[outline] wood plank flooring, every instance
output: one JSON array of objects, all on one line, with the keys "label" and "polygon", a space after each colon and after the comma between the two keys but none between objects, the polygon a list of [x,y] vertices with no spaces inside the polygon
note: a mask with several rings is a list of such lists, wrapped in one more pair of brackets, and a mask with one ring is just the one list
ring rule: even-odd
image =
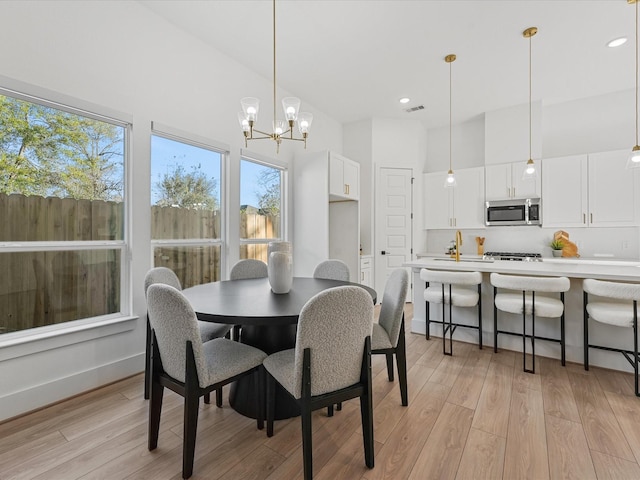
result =
[{"label": "wood plank flooring", "polygon": [[[335,480],[428,479],[640,479],[640,399],[634,396],[632,375],[595,368],[586,373],[581,365],[569,364],[564,369],[558,360],[537,357],[538,374],[523,374],[521,356],[515,352],[478,349],[476,345],[454,342],[454,357],[442,356],[442,340],[407,333],[409,396],[409,407],[401,407],[398,383],[387,381],[384,356],[373,356],[375,439],[375,469],[365,468],[358,401],[345,402],[343,410],[330,419],[323,410],[313,415],[314,478]],[[147,449],[147,425],[148,403],[143,398],[143,375],[138,375],[16,419],[0,424],[0,479],[92,480],[97,479],[180,479],[182,450],[182,398],[166,390],[158,449],[150,453]],[[288,480],[302,478],[301,430],[299,418],[277,421],[273,438],[255,428],[255,422],[236,413],[225,401],[223,408],[201,404],[193,479],[249,479]],[[412,317],[411,305],[406,306],[407,319]]]}]

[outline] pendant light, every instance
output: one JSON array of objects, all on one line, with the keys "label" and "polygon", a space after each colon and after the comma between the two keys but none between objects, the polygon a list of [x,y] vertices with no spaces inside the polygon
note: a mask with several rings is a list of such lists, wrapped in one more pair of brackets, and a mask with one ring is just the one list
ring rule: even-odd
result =
[{"label": "pendant light", "polygon": [[536,166],[532,158],[532,65],[532,56],[531,39],[537,32],[537,27],[530,27],[523,31],[523,37],[529,39],[529,158],[525,167],[522,177],[523,180],[536,180],[538,175]]},{"label": "pendant light", "polygon": [[456,54],[450,54],[445,57],[445,62],[449,64],[450,71],[449,74],[450,80],[449,91],[450,95],[449,110],[450,115],[449,130],[449,170],[444,185],[445,188],[454,188],[457,184],[452,167],[452,64],[456,59]]},{"label": "pendant light", "polygon": [[635,123],[636,139],[635,144],[628,158],[627,164],[627,168],[640,168],[640,145],[638,139],[638,2],[635,0],[628,0],[629,4],[635,3],[635,77]]}]

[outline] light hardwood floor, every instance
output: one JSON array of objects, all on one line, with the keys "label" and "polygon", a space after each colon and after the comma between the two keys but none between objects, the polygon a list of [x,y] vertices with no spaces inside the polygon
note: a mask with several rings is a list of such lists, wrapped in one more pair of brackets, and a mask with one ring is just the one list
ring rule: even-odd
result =
[{"label": "light hardwood floor", "polygon": [[[398,382],[388,383],[383,356],[374,356],[375,469],[369,470],[364,464],[358,400],[348,402],[330,419],[323,410],[313,414],[314,472],[317,479],[524,479],[640,479],[640,399],[634,396],[632,375],[595,368],[588,372],[575,363],[561,368],[559,360],[538,358],[536,375],[522,373],[521,355],[507,350],[494,354],[492,349],[456,342],[453,357],[442,356],[442,340],[408,333],[409,407],[401,407]],[[182,431],[182,398],[166,390],[159,443],[154,453],[147,450],[147,403],[143,398],[143,375],[138,375],[0,425],[0,479],[181,479]],[[255,428],[255,422],[236,413],[226,404],[219,410],[214,404],[201,406],[193,479],[302,479],[301,428],[299,418],[276,422],[274,438]],[[411,318],[411,305],[405,309]]]}]

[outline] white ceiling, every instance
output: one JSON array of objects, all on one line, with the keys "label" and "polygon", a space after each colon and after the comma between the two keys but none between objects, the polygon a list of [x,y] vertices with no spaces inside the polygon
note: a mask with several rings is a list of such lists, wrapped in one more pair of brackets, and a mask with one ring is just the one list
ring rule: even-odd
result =
[{"label": "white ceiling", "polygon": [[[522,31],[529,26],[538,26],[538,33],[532,40],[533,73],[532,80],[533,100],[549,104],[635,88],[634,64],[635,7],[622,0],[445,0],[278,0],[276,4],[277,26],[277,85],[302,98],[302,104],[308,103],[343,123],[374,117],[420,119],[427,128],[449,125],[449,66],[444,61],[445,54],[454,53],[459,57],[453,65],[453,123],[473,118],[485,112],[529,102],[528,74],[529,40],[523,38]],[[149,9],[272,81],[272,3],[268,0],[139,0]],[[626,45],[614,49],[605,47],[608,41],[619,36],[629,36]],[[425,110],[408,114],[402,109],[424,104]],[[408,105],[401,107],[398,101],[403,95],[412,98]]]}]

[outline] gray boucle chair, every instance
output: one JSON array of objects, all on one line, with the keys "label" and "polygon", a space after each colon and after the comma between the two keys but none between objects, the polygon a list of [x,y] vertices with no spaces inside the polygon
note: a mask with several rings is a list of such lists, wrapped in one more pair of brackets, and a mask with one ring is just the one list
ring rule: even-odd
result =
[{"label": "gray boucle chair", "polygon": [[[635,395],[640,397],[638,374],[638,302],[640,298],[640,284],[636,284],[585,279],[583,283],[584,312],[583,316],[584,326],[584,369],[589,371],[589,348],[593,348],[621,353],[634,369],[635,387]],[[633,329],[633,351],[623,349],[591,344],[589,342],[589,318],[600,323],[616,327]],[[599,297],[606,297],[595,301],[589,301],[589,294]]]},{"label": "gray boucle chair", "polygon": [[358,286],[343,286],[326,290],[311,298],[304,306],[299,317],[295,348],[275,353],[266,358],[263,364],[267,374],[267,434],[272,437],[275,405],[275,385],[276,381],[298,402],[301,412],[304,473],[304,479],[312,479],[312,435],[311,412],[353,398],[360,397],[360,404],[366,466],[372,469],[374,464],[373,414],[371,372],[371,341],[374,306],[369,293]]},{"label": "gray boucle chair", "polygon": [[268,269],[267,264],[259,260],[251,259],[244,259],[237,262],[232,268],[230,272],[230,280],[250,279],[257,278],[263,278],[268,277]]},{"label": "gray boucle chair", "polygon": [[408,406],[405,330],[404,323],[404,310],[409,282],[409,276],[406,269],[401,268],[393,271],[389,277],[386,284],[380,311],[378,323],[373,323],[372,346],[372,354],[386,354],[388,381],[394,381],[393,366],[393,354],[396,356],[402,406]]},{"label": "gray boucle chair", "polygon": [[315,278],[346,281],[350,281],[350,275],[348,266],[343,261],[335,259],[329,259],[318,264],[315,269],[313,275],[314,279]]},{"label": "gray boucle chair", "polygon": [[[182,478],[190,478],[193,470],[199,403],[199,397],[230,383],[245,375],[254,374],[258,393],[264,390],[262,363],[266,356],[263,351],[241,343],[219,338],[203,343],[195,314],[189,303],[180,291],[169,285],[155,284],[149,287],[147,294],[149,318],[152,327],[153,347],[151,379],[151,394],[149,410],[149,428],[148,449],[153,450],[157,447],[164,389],[166,387],[184,397],[183,458]],[[256,395],[257,427],[262,430],[264,422],[263,416],[262,395]]]},{"label": "gray boucle chair", "polygon": [[[176,275],[171,269],[164,267],[156,267],[149,270],[146,275],[144,283],[145,295],[152,284],[164,284],[172,286],[178,290],[183,290],[180,281]],[[224,337],[231,330],[231,326],[212,322],[198,321],[198,325],[202,341],[205,342],[217,338]],[[151,377],[150,377],[152,349],[151,340],[151,330],[148,315],[147,316],[146,349],[145,352],[145,375],[144,398],[148,400],[150,393]],[[216,401],[218,407],[222,406],[222,394],[221,389],[217,394]],[[209,394],[205,398],[206,403],[209,403]]]},{"label": "gray boucle chair", "polygon": [[[530,373],[535,373],[535,339],[559,342],[561,347],[561,364],[565,366],[565,328],[564,305],[564,293],[570,289],[570,280],[566,277],[541,277],[508,275],[492,273],[490,277],[491,283],[494,287],[494,352],[497,352],[498,333],[522,336],[523,344],[523,371]],[[560,317],[560,339],[535,336],[535,323],[536,317],[556,318]],[[498,310],[509,313],[522,315],[522,333],[498,330]],[[526,338],[530,338],[532,347],[532,369],[526,369]],[[531,334],[526,333],[526,317],[529,313],[532,319]],[[560,299],[540,295],[536,296],[536,292],[553,293],[560,293]],[[498,288],[514,290],[518,290],[522,293],[497,293]]]},{"label": "gray boucle chair", "polygon": [[[268,277],[268,268],[267,264],[259,260],[253,259],[244,259],[237,262],[232,268],[230,272],[230,280],[238,280],[247,279],[264,278]],[[233,330],[233,339],[237,341],[239,340],[240,336],[241,325],[234,325]]]},{"label": "gray boucle chair", "polygon": [[[452,336],[457,327],[478,329],[478,342],[480,350],[483,346],[482,329],[482,313],[481,292],[482,274],[478,272],[459,272],[422,269],[419,276],[427,283],[424,295],[426,310],[426,339],[430,340],[430,323],[437,323],[443,325],[443,354],[452,356],[453,350]],[[452,317],[452,306],[461,307],[478,307],[478,326],[453,322]],[[430,303],[442,304],[442,321],[430,320]],[[449,321],[446,323],[446,305],[449,305]],[[446,350],[446,338],[449,332],[449,351]],[[440,283],[440,287],[429,284],[433,282]]]}]

